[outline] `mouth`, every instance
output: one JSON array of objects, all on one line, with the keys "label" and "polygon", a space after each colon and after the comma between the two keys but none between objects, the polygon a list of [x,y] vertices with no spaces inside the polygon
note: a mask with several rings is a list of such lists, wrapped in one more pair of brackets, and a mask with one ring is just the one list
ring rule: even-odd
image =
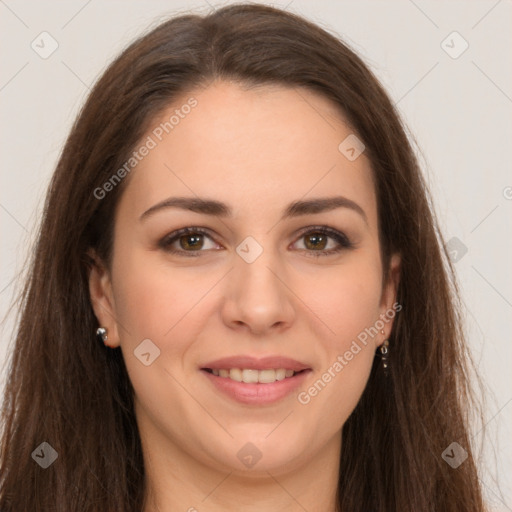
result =
[{"label": "mouth", "polygon": [[269,368],[261,370],[246,368],[229,368],[224,369],[208,368],[201,368],[201,373],[205,376],[216,391],[241,404],[258,406],[273,404],[293,395],[294,391],[302,385],[312,370],[308,368],[296,371],[291,369],[279,368]]},{"label": "mouth", "polygon": [[202,368],[202,370],[220,378],[227,378],[236,382],[242,382],[246,384],[270,384],[279,381],[292,378],[299,374],[309,371],[309,369],[305,369],[297,371],[290,369],[282,368],[272,369],[272,368],[260,370],[256,369],[248,369],[232,368],[228,369]]}]

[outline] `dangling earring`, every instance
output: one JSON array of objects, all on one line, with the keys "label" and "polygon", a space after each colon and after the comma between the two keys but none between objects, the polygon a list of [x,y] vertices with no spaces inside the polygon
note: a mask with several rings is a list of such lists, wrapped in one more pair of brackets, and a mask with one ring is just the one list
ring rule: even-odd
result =
[{"label": "dangling earring", "polygon": [[96,330],[96,335],[99,341],[105,344],[108,338],[107,331],[107,329],[102,327],[98,327],[97,332]]},{"label": "dangling earring", "polygon": [[[381,357],[383,370],[385,376],[388,376],[389,372],[389,340],[384,340],[384,341],[380,348]],[[380,332],[384,335],[385,334],[383,330]]]}]

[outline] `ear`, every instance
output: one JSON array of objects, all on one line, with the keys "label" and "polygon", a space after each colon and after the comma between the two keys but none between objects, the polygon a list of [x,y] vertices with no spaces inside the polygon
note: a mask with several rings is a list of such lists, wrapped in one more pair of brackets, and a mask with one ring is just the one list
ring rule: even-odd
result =
[{"label": "ear", "polygon": [[384,334],[380,343],[389,338],[392,328],[395,316],[402,308],[402,306],[396,303],[397,292],[400,279],[401,257],[399,253],[394,253],[391,257],[388,279],[384,286],[382,291],[380,308],[381,310],[380,318],[383,320],[384,324],[383,330]]},{"label": "ear", "polygon": [[106,328],[108,339],[104,344],[115,349],[120,343],[115,311],[115,304],[112,291],[111,277],[109,271],[95,252],[91,249],[87,253],[93,261],[89,271],[89,289],[92,306],[100,326]]}]

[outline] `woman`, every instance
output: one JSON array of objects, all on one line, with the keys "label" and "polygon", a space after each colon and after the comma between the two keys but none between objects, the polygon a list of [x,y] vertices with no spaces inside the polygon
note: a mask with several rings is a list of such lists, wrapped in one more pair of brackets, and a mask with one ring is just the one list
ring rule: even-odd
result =
[{"label": "woman", "polygon": [[22,312],[5,393],[0,471],[0,510],[5,511],[121,511],[165,512],[177,510],[484,511],[467,419],[472,397],[467,376],[469,359],[458,314],[456,287],[423,178],[397,112],[375,77],[351,49],[312,23],[279,9],[258,5],[231,5],[204,17],[187,15],[168,20],[127,48],[98,81],[75,123],[51,181],[30,276],[22,295]]}]

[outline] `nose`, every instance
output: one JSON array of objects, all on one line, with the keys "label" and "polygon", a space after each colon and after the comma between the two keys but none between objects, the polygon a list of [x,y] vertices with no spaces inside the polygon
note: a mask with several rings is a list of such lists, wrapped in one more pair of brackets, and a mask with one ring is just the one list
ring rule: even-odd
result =
[{"label": "nose", "polygon": [[283,331],[292,325],[295,315],[295,309],[293,305],[293,293],[286,281],[287,281],[284,269],[280,263],[278,253],[265,248],[254,261],[250,262],[237,254],[235,256],[234,267],[230,274],[222,309],[222,319],[232,329],[249,332],[259,335],[272,334],[276,331]]}]

